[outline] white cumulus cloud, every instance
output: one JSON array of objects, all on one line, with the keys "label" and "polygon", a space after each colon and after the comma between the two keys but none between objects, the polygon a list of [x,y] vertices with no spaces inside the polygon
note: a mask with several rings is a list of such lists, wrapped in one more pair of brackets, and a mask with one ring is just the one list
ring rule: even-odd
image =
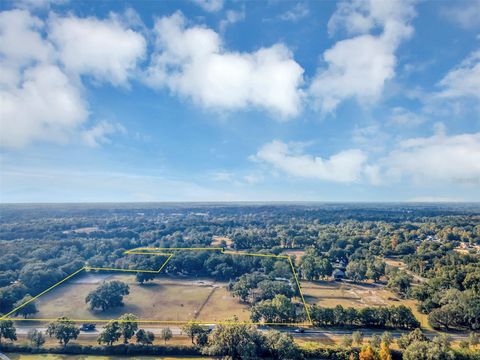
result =
[{"label": "white cumulus cloud", "polygon": [[279,18],[284,21],[296,22],[304,18],[309,15],[310,11],[308,5],[304,3],[298,3],[293,7],[289,10],[282,14],[281,14]]},{"label": "white cumulus cloud", "polygon": [[[355,37],[339,41],[331,48],[324,52],[323,57],[325,65],[318,69],[309,89],[317,107],[324,113],[332,113],[342,101],[353,98],[363,103],[370,103],[375,101],[381,96],[385,83],[395,76],[396,57],[395,53],[400,43],[413,34],[413,29],[410,23],[415,13],[413,6],[413,2],[396,0],[391,1],[375,0],[356,0],[348,2],[341,2],[332,16],[328,25],[331,34],[343,31]],[[380,34],[369,34],[374,31]]]},{"label": "white cumulus cloud", "polygon": [[432,92],[420,93],[419,99],[423,101],[423,112],[427,114],[433,114],[443,116],[457,116],[460,114],[471,114],[475,116],[480,113],[480,50],[476,50],[471,53],[462,61],[457,65],[450,69],[436,85],[436,90]]},{"label": "white cumulus cloud", "polygon": [[219,26],[220,32],[225,32],[225,31],[228,26],[244,20],[246,15],[245,11],[245,7],[243,6],[240,10],[234,11],[236,10],[230,10],[226,11],[225,15],[225,19],[221,20]]},{"label": "white cumulus cloud", "polygon": [[367,158],[366,154],[362,151],[358,149],[354,149],[342,151],[327,158],[305,154],[299,151],[295,147],[281,141],[275,140],[262,146],[253,158],[256,161],[268,164],[279,170],[296,177],[331,181],[338,182],[353,182],[361,179],[365,170]]},{"label": "white cumulus cloud", "polygon": [[79,75],[91,76],[98,82],[109,82],[115,85],[126,85],[138,62],[144,55],[146,44],[142,35],[120,25],[116,17],[112,15],[110,19],[101,20],[94,18],[78,18],[71,15],[67,17],[51,14],[48,23],[33,15],[28,10],[12,10],[0,12],[0,114],[1,146],[16,148],[22,147],[38,140],[65,143],[81,136],[84,143],[92,145],[107,142],[107,135],[113,131],[104,123],[100,123],[88,129],[89,112],[88,104],[83,95],[83,85]]},{"label": "white cumulus cloud", "polygon": [[241,53],[226,50],[218,33],[210,29],[200,26],[187,27],[185,18],[179,12],[174,15],[157,19],[155,26],[156,42],[156,50],[153,56],[146,80],[150,85],[159,88],[165,87],[174,93],[190,98],[196,103],[209,108],[223,110],[243,109],[251,106],[264,109],[278,115],[280,119],[297,115],[301,107],[301,92],[300,87],[303,81],[303,69],[293,58],[292,53],[281,43],[249,53]]},{"label": "white cumulus cloud", "polygon": [[111,143],[111,139],[107,136],[118,132],[122,133],[126,133],[126,129],[120,124],[114,124],[110,122],[106,121],[102,121],[97,124],[91,128],[86,130],[81,133],[81,137],[84,143],[89,146],[93,147],[97,147],[105,143]]},{"label": "white cumulus cloud", "polygon": [[52,44],[46,39],[41,34],[45,27],[43,21],[24,10],[13,10],[0,13],[0,75],[0,113],[1,145],[8,147],[22,147],[35,140],[65,142],[73,130],[87,119],[88,113],[86,105],[77,86],[73,84],[67,76],[55,63],[55,53]]},{"label": "white cumulus cloud", "polygon": [[439,86],[443,89],[436,95],[441,98],[449,98],[470,97],[480,99],[480,50],[478,50],[469,55],[463,62],[453,69],[449,71],[443,79],[439,82]]},{"label": "white cumulus cloud", "polygon": [[135,69],[139,60],[145,55],[146,47],[146,42],[142,35],[130,29],[124,27],[115,18],[102,20],[95,18],[79,18],[74,16],[64,17],[55,16],[50,21],[49,28],[49,37],[59,49],[59,57],[67,70],[80,74],[88,74],[99,80],[110,82],[115,85],[125,84]]},{"label": "white cumulus cloud", "polygon": [[1,144],[8,147],[22,147],[35,140],[43,140],[57,142],[66,142],[71,133],[75,128],[86,120],[88,113],[84,102],[77,88],[70,83],[68,78],[58,67],[44,64],[28,68],[22,75],[22,79],[18,86],[10,87],[5,90],[0,90],[0,94]]},{"label": "white cumulus cloud", "polygon": [[192,0],[193,2],[199,6],[204,10],[208,12],[215,12],[220,11],[223,7],[224,0]]},{"label": "white cumulus cloud", "polygon": [[399,180],[403,178],[411,179],[417,183],[434,182],[450,182],[462,184],[475,184],[480,185],[480,133],[469,133],[454,135],[447,135],[443,126],[439,126],[435,134],[429,137],[410,138],[399,142],[396,147],[386,158],[381,161],[384,168],[386,177],[391,180]]},{"label": "white cumulus cloud", "polygon": [[445,18],[457,24],[466,29],[471,29],[480,28],[480,0],[466,0],[464,1],[459,1],[452,3],[447,3],[449,4],[443,8],[442,14]]},{"label": "white cumulus cloud", "polygon": [[26,10],[12,10],[0,12],[0,52],[2,56],[0,60],[4,64],[14,65],[20,67],[28,64],[34,61],[49,61],[53,56],[53,46],[41,36],[41,32],[44,28],[44,22],[37,17],[33,16]]},{"label": "white cumulus cloud", "polygon": [[394,107],[391,112],[389,119],[389,123],[397,126],[401,126],[412,127],[423,123],[426,119],[424,115],[414,112],[402,107]]},{"label": "white cumulus cloud", "polygon": [[[327,157],[323,157],[305,153],[304,146],[297,143],[287,143],[277,140],[263,145],[251,159],[259,163],[268,165],[274,169],[298,178],[323,180],[346,183],[353,182],[360,182],[375,185],[387,185],[400,182],[428,185],[453,184],[460,186],[474,187],[480,189],[480,132],[449,135],[442,123],[437,123],[435,129],[435,133],[431,136],[402,139],[394,141],[390,150],[383,151],[381,155],[374,151],[361,146],[357,148],[344,150]],[[369,132],[370,128],[365,129]]]}]

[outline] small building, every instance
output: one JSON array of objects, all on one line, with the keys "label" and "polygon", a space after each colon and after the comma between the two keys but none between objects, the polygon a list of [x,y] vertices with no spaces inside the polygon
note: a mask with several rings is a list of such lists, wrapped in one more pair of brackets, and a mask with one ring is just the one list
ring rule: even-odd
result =
[{"label": "small building", "polygon": [[345,276],[345,272],[339,269],[335,269],[332,273],[332,278],[333,276],[334,280],[342,280]]},{"label": "small building", "polygon": [[342,260],[337,260],[332,264],[333,268],[343,270],[343,272],[346,268],[347,264],[345,260],[341,259]]}]

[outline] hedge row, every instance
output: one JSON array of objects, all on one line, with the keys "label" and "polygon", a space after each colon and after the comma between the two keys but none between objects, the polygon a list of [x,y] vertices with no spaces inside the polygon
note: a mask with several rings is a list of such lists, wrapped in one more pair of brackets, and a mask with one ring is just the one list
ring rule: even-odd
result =
[{"label": "hedge row", "polygon": [[[0,351],[7,353],[9,352],[35,354],[59,354],[82,355],[157,355],[180,356],[201,356],[199,349],[192,346],[161,346],[151,345],[149,346],[128,344],[130,345],[98,346],[94,346],[71,344],[64,348],[60,347],[50,347],[34,348],[27,345],[18,345],[7,343],[5,344],[0,344]],[[331,348],[320,348],[316,349],[301,349],[305,358],[313,359],[338,360],[349,360],[352,351],[358,354],[358,350],[344,350]],[[480,360],[480,352],[456,350],[455,353],[455,360]],[[402,356],[401,352],[392,350],[392,360],[401,360]]]},{"label": "hedge row", "polygon": [[[315,349],[303,349],[302,352],[305,358],[316,359],[341,360],[349,360],[352,352],[358,356],[359,349],[345,350],[338,349],[332,348],[317,348]],[[402,356],[401,352],[395,350],[391,350],[392,360],[401,360]]]},{"label": "hedge row", "polygon": [[49,347],[35,348],[27,345],[5,344],[0,344],[0,351],[7,352],[15,352],[37,354],[47,353],[54,354],[67,354],[78,355],[82,354],[87,355],[170,355],[185,355],[190,356],[201,355],[201,354],[198,348],[191,346],[180,346],[132,345],[134,344],[107,346],[94,346],[74,344],[70,344],[65,347]]}]

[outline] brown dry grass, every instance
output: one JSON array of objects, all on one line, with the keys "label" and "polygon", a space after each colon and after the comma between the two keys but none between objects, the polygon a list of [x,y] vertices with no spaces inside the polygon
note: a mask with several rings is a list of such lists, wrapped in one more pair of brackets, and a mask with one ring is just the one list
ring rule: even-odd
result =
[{"label": "brown dry grass", "polygon": [[426,315],[420,313],[417,309],[417,301],[409,299],[401,299],[382,285],[376,284],[356,284],[344,282],[324,281],[318,281],[312,282],[306,281],[302,281],[302,290],[304,294],[306,302],[310,304],[316,304],[323,307],[333,307],[340,305],[347,307],[361,308],[369,306],[393,306],[404,305],[410,308],[415,316],[420,322],[423,328],[431,330]]},{"label": "brown dry grass", "polygon": [[68,282],[52,290],[35,301],[39,311],[34,318],[56,318],[62,316],[77,319],[114,319],[125,313],[131,313],[143,320],[156,320],[183,321],[196,319],[203,321],[219,321],[236,315],[245,320],[249,317],[247,307],[228,294],[225,283],[216,283],[209,280],[193,279],[183,279],[163,277],[143,285],[136,284],[134,275],[110,275],[108,280],[119,280],[128,283],[130,287],[130,294],[124,297],[124,306],[109,310],[105,312],[90,310],[85,302],[86,295],[98,286],[100,282],[89,281],[82,281],[82,277],[73,282]]},{"label": "brown dry grass", "polygon": [[282,253],[282,254],[291,256],[293,261],[293,258],[295,258],[295,262],[296,264],[300,264],[301,257],[305,254],[305,251],[303,250],[284,250]]},{"label": "brown dry grass", "polygon": [[212,238],[213,240],[211,244],[213,246],[222,246],[222,241],[225,241],[227,247],[231,247],[233,244],[233,240],[227,237],[221,236],[213,236]]}]

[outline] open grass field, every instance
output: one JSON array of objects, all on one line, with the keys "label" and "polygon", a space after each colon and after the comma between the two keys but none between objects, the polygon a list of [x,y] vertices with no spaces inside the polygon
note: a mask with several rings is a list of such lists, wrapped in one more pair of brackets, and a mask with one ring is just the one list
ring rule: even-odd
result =
[{"label": "open grass field", "polygon": [[[134,275],[124,274],[100,274],[86,274],[63,284],[35,300],[39,312],[33,317],[38,318],[55,318],[63,316],[76,319],[114,319],[125,313],[134,313],[139,319],[148,320],[185,321],[194,319],[202,322],[217,321],[222,321],[235,315],[241,320],[249,320],[249,312],[247,307],[231,296],[226,289],[226,283],[220,283],[209,280],[180,278],[162,277],[142,285],[136,283]],[[85,302],[85,298],[89,292],[93,290],[105,280],[119,280],[128,284],[130,288],[130,294],[124,297],[124,306],[103,312],[90,310]]]},{"label": "open grass field", "polygon": [[379,306],[398,305],[401,303],[400,299],[391,292],[383,287],[378,285],[368,284],[354,284],[345,282],[323,281],[302,281],[302,287],[306,302],[312,304],[316,304],[325,307],[333,307],[337,305],[341,305],[345,307],[349,306],[359,308],[369,306]]},{"label": "open grass field", "polygon": [[360,308],[370,306],[393,306],[404,305],[410,308],[417,319],[421,324],[423,328],[431,330],[427,320],[427,316],[418,312],[416,307],[417,303],[415,300],[407,299],[401,299],[382,285],[376,284],[355,284],[347,282],[323,281],[302,281],[301,285],[304,294],[305,300],[308,304],[316,304],[323,307],[334,307],[337,305],[348,307]]},{"label": "open grass field", "polygon": [[223,243],[225,243],[227,247],[232,247],[233,245],[233,240],[230,238],[222,236],[213,236],[212,239],[213,240],[211,244],[212,247],[218,246],[222,246]]},{"label": "open grass field", "polygon": [[93,232],[98,231],[98,227],[94,226],[95,227],[87,227],[79,228],[72,230],[66,230],[61,232],[65,234],[71,233],[75,233],[80,234],[84,233],[85,234],[89,234]]},{"label": "open grass field", "polygon": [[305,251],[303,250],[298,250],[288,249],[290,250],[285,250],[280,254],[284,255],[288,255],[292,257],[292,260],[295,259],[295,263],[298,264],[300,264],[301,258],[305,253]]}]

